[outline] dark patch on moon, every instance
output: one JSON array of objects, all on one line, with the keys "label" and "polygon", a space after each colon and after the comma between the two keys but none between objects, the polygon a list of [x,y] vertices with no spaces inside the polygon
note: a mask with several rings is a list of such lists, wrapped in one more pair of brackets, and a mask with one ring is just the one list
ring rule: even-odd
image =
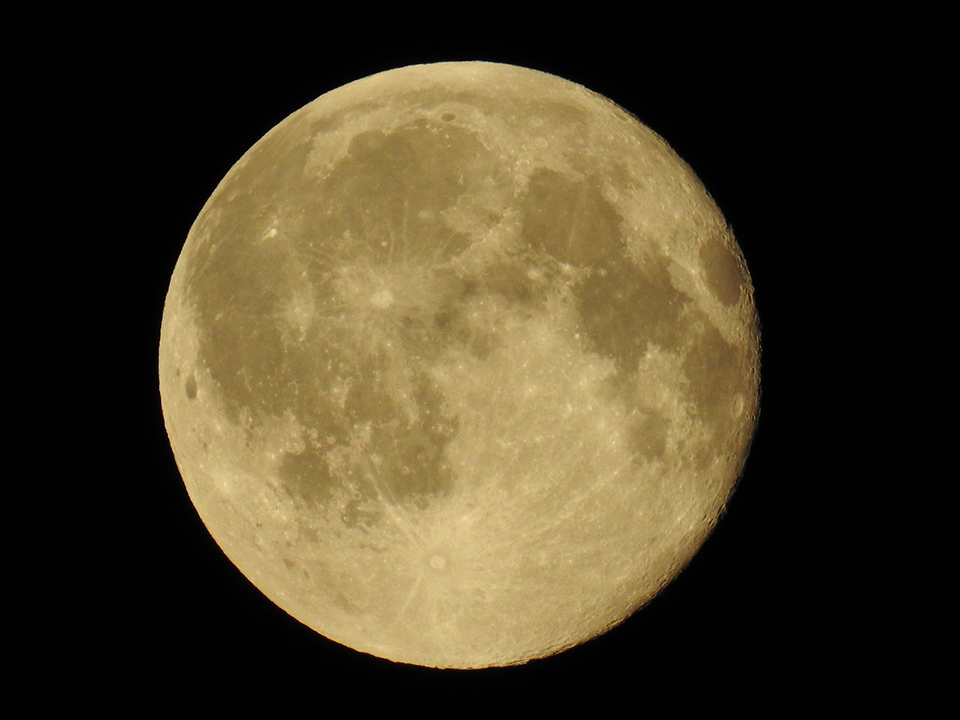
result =
[{"label": "dark patch on moon", "polygon": [[545,121],[551,125],[571,127],[569,126],[586,126],[588,122],[588,116],[585,110],[569,103],[537,99],[539,100],[529,100],[523,104],[522,114],[526,118],[537,118]]},{"label": "dark patch on moon", "polygon": [[684,358],[682,368],[684,375],[688,381],[686,392],[690,397],[697,414],[710,426],[729,423],[731,399],[736,397],[738,392],[743,386],[743,378],[749,374],[746,349],[729,343],[714,326],[705,323]]},{"label": "dark patch on moon", "polygon": [[699,254],[707,285],[718,299],[726,306],[731,306],[740,300],[747,279],[743,265],[731,247],[726,243],[722,237],[715,237],[701,246]]},{"label": "dark patch on moon", "polygon": [[638,412],[628,425],[628,435],[631,447],[642,456],[651,460],[662,458],[665,454],[667,436],[670,431],[670,422],[661,412],[646,408]]},{"label": "dark patch on moon", "polygon": [[577,294],[582,318],[582,330],[590,339],[598,352],[613,359],[621,371],[628,373],[634,372],[640,359],[645,355],[649,342],[669,351],[679,351],[690,330],[684,311],[692,299],[673,285],[667,268],[670,259],[663,257],[649,260],[640,268],[622,258],[608,260],[598,264],[584,282]]},{"label": "dark patch on moon", "polygon": [[196,399],[198,389],[195,375],[192,371],[185,381],[185,393],[187,398],[191,400]]},{"label": "dark patch on moon", "polygon": [[521,200],[524,239],[533,247],[543,250],[558,261],[580,266],[592,264],[613,258],[622,258],[621,218],[614,207],[603,197],[600,182],[593,178],[578,180],[569,178],[554,170],[539,168],[531,175],[526,192]]},{"label": "dark patch on moon", "polygon": [[322,505],[330,498],[334,489],[334,479],[330,473],[325,452],[315,447],[309,447],[300,452],[288,452],[283,454],[279,464],[278,477],[285,491],[311,505]]},{"label": "dark patch on moon", "polygon": [[482,182],[499,174],[499,169],[493,157],[472,133],[457,126],[419,120],[406,126],[387,132],[376,130],[359,133],[351,140],[347,154],[320,183],[311,211],[319,226],[317,236],[334,239],[350,236],[356,242],[379,249],[384,242],[389,252],[396,252],[400,243],[406,255],[423,259],[428,263],[462,251],[469,243],[469,239],[452,231],[443,221],[442,214],[466,193],[479,190]]}]

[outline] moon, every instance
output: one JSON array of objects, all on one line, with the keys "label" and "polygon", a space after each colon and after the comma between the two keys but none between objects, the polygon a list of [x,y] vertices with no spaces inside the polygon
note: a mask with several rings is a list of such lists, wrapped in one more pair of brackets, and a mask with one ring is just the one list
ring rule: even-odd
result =
[{"label": "moon", "polygon": [[165,425],[188,494],[217,544],[248,579],[280,608],[325,637],[359,651],[398,662],[443,668],[477,668],[525,663],[573,647],[615,626],[657,595],[689,562],[721,516],[744,465],[758,413],[759,337],[751,279],[730,228],[695,174],[658,135],[606,98],[554,75],[486,61],[408,66],[367,77],[323,95],[275,126],[231,168],[198,215],[174,269],[164,307],[159,350],[159,382]]}]

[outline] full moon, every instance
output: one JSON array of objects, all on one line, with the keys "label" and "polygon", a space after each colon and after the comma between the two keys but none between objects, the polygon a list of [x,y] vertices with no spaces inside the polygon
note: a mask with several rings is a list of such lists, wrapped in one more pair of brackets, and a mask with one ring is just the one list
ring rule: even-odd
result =
[{"label": "full moon", "polygon": [[223,178],[195,221],[174,270],[164,306],[159,351],[160,394],[168,435],[189,496],[214,539],[245,576],[280,608],[325,637],[360,651],[399,662],[446,668],[478,668],[522,663],[570,648],[615,626],[649,601],[682,570],[714,527],[740,475],[758,415],[759,339],[751,280],[731,230],[697,177],[660,137],[608,99],[553,75],[500,63],[454,62],[407,67],[376,74],[327,93],[286,118],[252,147]]}]

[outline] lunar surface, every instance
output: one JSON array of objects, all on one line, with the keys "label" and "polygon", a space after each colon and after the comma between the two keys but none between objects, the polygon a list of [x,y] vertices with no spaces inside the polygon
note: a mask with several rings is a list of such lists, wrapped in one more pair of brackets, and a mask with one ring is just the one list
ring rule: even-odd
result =
[{"label": "lunar surface", "polygon": [[250,149],[219,184],[190,231],[172,278],[163,314],[159,361],[160,392],[168,434],[189,495],[218,545],[259,590],[299,621],[336,642],[394,661],[438,667],[473,668],[521,663],[569,648],[619,623],[657,594],[690,560],[721,514],[743,466],[758,411],[758,333],[749,274],[731,231],[696,176],[655,133],[607,99],[559,77],[508,65],[468,62],[415,66],[381,73],[334,90],[289,116]]}]

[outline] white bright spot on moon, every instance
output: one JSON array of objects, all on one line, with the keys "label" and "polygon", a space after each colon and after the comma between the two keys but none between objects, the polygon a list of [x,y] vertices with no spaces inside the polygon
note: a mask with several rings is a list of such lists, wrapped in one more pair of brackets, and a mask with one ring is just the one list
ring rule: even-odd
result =
[{"label": "white bright spot on moon", "polygon": [[729,228],[696,177],[659,137],[609,101],[563,79],[522,68],[486,63],[445,63],[404,68],[365,78],[324,95],[271,130],[231,170],[199,213],[173,274],[163,314],[159,371],[165,422],[184,482],[203,521],[230,559],[275,603],[315,631],[358,650],[402,662],[461,669],[521,663],[577,645],[625,619],[675,577],[710,533],[741,472],[758,411],[758,338],[750,277]]}]

